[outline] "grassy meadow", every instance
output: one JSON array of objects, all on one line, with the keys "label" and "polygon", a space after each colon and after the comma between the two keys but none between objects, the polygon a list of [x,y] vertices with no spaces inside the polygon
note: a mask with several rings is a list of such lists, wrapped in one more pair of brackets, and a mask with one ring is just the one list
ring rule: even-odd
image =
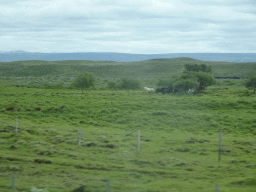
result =
[{"label": "grassy meadow", "polygon": [[[30,191],[32,186],[41,189],[47,188],[49,192],[72,191],[84,184],[86,191],[99,192],[106,191],[107,187],[106,178],[111,180],[111,192],[159,192],[214,191],[216,182],[220,184],[220,192],[255,192],[256,188],[256,118],[256,95],[245,88],[244,82],[252,70],[256,70],[256,63],[227,63],[198,61],[187,58],[172,59],[125,63],[92,61],[60,61],[56,62],[36,61],[24,61],[5,63],[0,64],[0,191],[11,191],[11,176],[15,174],[15,191]],[[184,63],[211,64],[213,76],[236,76],[242,78],[238,80],[218,80],[216,85],[208,87],[203,93],[192,95],[181,93],[163,95],[154,93],[148,94],[142,90],[130,91],[110,90],[106,88],[107,81],[124,77],[139,79],[143,86],[156,87],[155,83],[160,78],[182,73]],[[97,86],[82,94],[80,90],[67,88],[77,74],[84,71],[93,72],[97,78]],[[219,139],[220,128],[223,130],[222,139],[222,161],[218,162]],[[137,135],[140,129],[140,152],[137,154]],[[79,126],[82,133],[81,146],[78,146]],[[16,134],[16,118],[18,126],[18,131]]]}]

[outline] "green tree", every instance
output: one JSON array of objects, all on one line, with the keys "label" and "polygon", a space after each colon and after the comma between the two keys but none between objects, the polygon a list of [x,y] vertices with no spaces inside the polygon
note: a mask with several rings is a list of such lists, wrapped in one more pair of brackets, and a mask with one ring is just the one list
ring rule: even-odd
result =
[{"label": "green tree", "polygon": [[199,67],[198,64],[185,64],[184,66],[186,71],[194,71],[198,72],[199,71]]},{"label": "green tree", "polygon": [[115,89],[119,87],[117,86],[119,86],[117,81],[111,80],[109,80],[107,86],[109,89]]},{"label": "green tree", "polygon": [[83,94],[83,90],[86,89],[86,92],[88,88],[93,87],[94,87],[96,79],[93,73],[89,73],[86,72],[79,74],[73,83],[73,86],[76,88],[81,88]]},{"label": "green tree", "polygon": [[200,66],[200,70],[198,71],[207,72],[205,73],[210,73],[211,71],[211,67],[209,64],[208,66],[205,64],[201,64]]},{"label": "green tree", "polygon": [[201,72],[186,72],[182,74],[181,78],[184,79],[190,79],[190,81],[197,81],[199,84],[199,90],[202,90],[208,86],[215,84],[216,82],[215,78],[209,73],[204,72],[200,71]]},{"label": "green tree", "polygon": [[190,79],[194,81],[198,81],[197,72],[189,72],[188,71],[184,72],[181,76],[181,79]]},{"label": "green tree", "polygon": [[246,84],[246,88],[253,88],[254,90],[253,94],[254,93],[255,95],[256,83],[256,72],[254,72],[250,75],[252,76],[247,80],[245,86]]},{"label": "green tree", "polygon": [[180,77],[176,75],[173,75],[173,76],[169,78],[165,78],[159,79],[156,83],[157,87],[173,87],[173,83],[174,83],[180,79]]},{"label": "green tree", "polygon": [[215,78],[210,74],[208,73],[202,72],[198,72],[197,71],[196,76],[198,79],[198,81],[200,85],[200,87],[206,87],[212,85],[214,85],[216,82]]},{"label": "green tree", "polygon": [[184,65],[185,69],[185,73],[186,71],[191,72],[193,71],[196,72],[202,71],[203,72],[210,73],[211,71],[211,66],[207,66],[206,64],[197,65],[199,64],[186,64]]},{"label": "green tree", "polygon": [[119,86],[121,89],[130,90],[132,90],[139,89],[141,86],[139,81],[134,79],[126,78],[122,78]]},{"label": "green tree", "polygon": [[199,86],[199,82],[194,79],[182,79],[178,81],[173,84],[173,86],[175,90],[186,91],[190,89],[194,89]]}]

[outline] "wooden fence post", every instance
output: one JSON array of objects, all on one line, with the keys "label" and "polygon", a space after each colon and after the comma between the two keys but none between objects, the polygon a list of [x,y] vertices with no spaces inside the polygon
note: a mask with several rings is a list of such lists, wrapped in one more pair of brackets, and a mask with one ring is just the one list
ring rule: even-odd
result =
[{"label": "wooden fence post", "polygon": [[215,192],[219,192],[219,186],[221,186],[217,183],[216,182],[215,191]]},{"label": "wooden fence post", "polygon": [[138,138],[136,139],[138,139],[137,152],[139,155],[140,151],[140,130],[138,130]]},{"label": "wooden fence post", "polygon": [[79,132],[79,139],[78,146],[82,145],[81,144],[82,133],[81,132],[81,127],[80,125]]},{"label": "wooden fence post", "polygon": [[14,191],[15,189],[15,176],[13,174],[11,178],[12,179],[11,184],[11,190]]},{"label": "wooden fence post", "polygon": [[222,136],[222,129],[220,129],[220,133],[219,144],[219,163],[221,159],[221,150]]},{"label": "wooden fence post", "polygon": [[18,118],[16,116],[16,125],[15,129],[16,127],[15,133],[19,132],[18,131]]},{"label": "wooden fence post", "polygon": [[108,179],[107,180],[107,192],[110,192],[111,188],[110,181],[112,180]]}]

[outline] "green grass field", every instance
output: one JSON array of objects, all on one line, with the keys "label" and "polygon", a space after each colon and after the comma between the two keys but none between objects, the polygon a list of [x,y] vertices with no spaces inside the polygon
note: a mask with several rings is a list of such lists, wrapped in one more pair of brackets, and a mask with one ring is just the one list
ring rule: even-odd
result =
[{"label": "green grass field", "polygon": [[[159,60],[141,62],[141,69],[135,67],[136,63],[129,64],[109,62],[105,64],[98,62],[90,65],[99,81],[98,87],[82,94],[80,90],[70,89],[62,87],[49,89],[18,84],[18,80],[31,83],[36,79],[39,83],[46,78],[51,81],[68,78],[73,79],[77,72],[64,68],[67,72],[59,73],[59,77],[47,74],[39,76],[30,74],[26,76],[3,75],[3,69],[0,84],[0,191],[11,191],[11,176],[15,175],[15,191],[30,191],[32,186],[41,189],[47,188],[49,192],[71,191],[82,185],[86,185],[86,191],[99,192],[106,191],[107,187],[106,179],[111,179],[111,192],[131,192],[208,191],[214,191],[216,182],[220,184],[220,192],[255,192],[256,188],[256,118],[256,95],[244,88],[244,80],[218,80],[217,84],[206,89],[204,93],[194,95],[182,94],[148,94],[142,90],[132,91],[116,91],[104,89],[104,80],[113,79],[116,74],[142,79],[143,84],[155,86],[157,78],[184,71],[180,63],[183,59],[179,59],[172,63],[172,68],[168,69],[168,62]],[[221,64],[212,63],[213,74],[239,76],[234,72],[240,64],[224,64],[221,72]],[[221,161],[218,163],[219,137],[220,128],[223,130],[222,139],[222,150]],[[110,75],[102,76],[104,69],[100,70],[100,64],[103,68],[111,65]],[[140,154],[137,153],[137,135],[140,129]],[[52,64],[54,69],[66,64],[61,62]],[[81,146],[78,146],[80,126],[82,134]],[[39,60],[38,63],[28,62],[27,65],[43,65]],[[245,76],[250,73],[251,69],[246,71],[239,70]],[[18,131],[16,134],[16,117],[18,121]],[[78,61],[84,65],[90,61]],[[163,69],[156,67],[156,65],[164,65]],[[245,65],[254,67],[253,62]],[[153,77],[148,77],[151,72]],[[119,66],[114,69],[114,65]]]}]

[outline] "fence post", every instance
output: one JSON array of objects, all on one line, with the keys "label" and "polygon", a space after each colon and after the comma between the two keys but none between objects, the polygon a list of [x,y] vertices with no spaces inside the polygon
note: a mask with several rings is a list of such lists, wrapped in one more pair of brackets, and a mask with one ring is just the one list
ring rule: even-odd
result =
[{"label": "fence post", "polygon": [[107,192],[110,192],[111,188],[110,181],[112,180],[108,179],[107,180]]},{"label": "fence post", "polygon": [[220,129],[220,133],[219,146],[219,163],[221,159],[221,149],[222,135],[222,129]]},{"label": "fence post", "polygon": [[219,192],[219,186],[221,186],[217,183],[216,182],[215,191],[215,192]]},{"label": "fence post", "polygon": [[11,178],[12,179],[11,184],[11,190],[14,191],[15,189],[15,176],[13,174]]},{"label": "fence post", "polygon": [[137,152],[139,155],[140,151],[140,130],[138,130],[138,138],[136,139],[138,139]]},{"label": "fence post", "polygon": [[16,129],[15,131],[17,134],[18,130],[18,118],[16,116],[16,128],[15,126]]},{"label": "fence post", "polygon": [[81,125],[79,128],[79,139],[78,146],[82,145],[81,144],[81,139],[82,135],[81,130]]}]

